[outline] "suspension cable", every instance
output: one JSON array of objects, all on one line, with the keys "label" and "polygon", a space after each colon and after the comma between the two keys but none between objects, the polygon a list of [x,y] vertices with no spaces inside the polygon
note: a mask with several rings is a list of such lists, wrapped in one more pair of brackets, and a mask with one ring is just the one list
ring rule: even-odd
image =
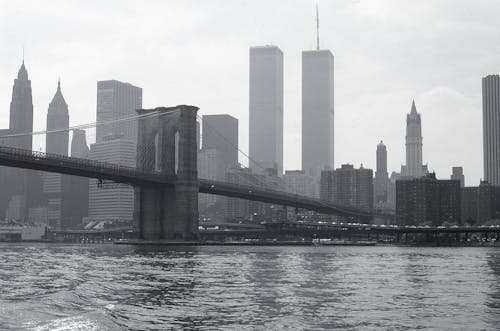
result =
[{"label": "suspension cable", "polygon": [[67,128],[48,130],[44,130],[25,133],[20,133],[5,135],[0,136],[0,139],[5,138],[31,136],[53,133],[71,131],[77,129],[87,129],[99,126],[107,125],[141,119],[153,117],[158,117],[167,114],[171,114],[180,111],[179,109],[175,109],[167,112],[157,112],[145,114],[128,116],[110,120],[94,122],[72,126]]}]

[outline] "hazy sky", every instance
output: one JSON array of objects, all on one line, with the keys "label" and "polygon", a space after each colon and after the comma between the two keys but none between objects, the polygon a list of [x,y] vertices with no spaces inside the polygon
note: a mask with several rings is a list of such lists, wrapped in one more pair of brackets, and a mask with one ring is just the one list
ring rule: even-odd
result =
[{"label": "hazy sky", "polygon": [[249,46],[275,44],[284,51],[285,96],[284,101],[284,169],[299,169],[301,162],[301,51],[315,47],[315,2],[319,3],[321,48],[330,48],[335,55],[335,165],[349,163],[374,168],[376,144],[382,139],[387,146],[389,169],[398,171],[404,160],[405,119],[414,97],[423,122],[424,160],[440,178],[449,178],[452,166],[463,166],[467,185],[477,185],[483,175],[482,150],[481,77],[500,72],[500,1],[490,0],[416,0],[255,1],[177,1],[31,0],[0,0],[0,128],[7,128],[12,85],[21,62],[23,44],[26,50],[26,65],[32,82],[35,113],[35,129],[44,129],[48,105],[56,89],[58,76],[61,76],[63,93],[69,106],[71,126],[96,120],[96,80],[116,79],[143,87],[143,107],[191,104],[200,107],[200,114],[228,113],[239,119],[240,145],[242,150],[248,151]]}]

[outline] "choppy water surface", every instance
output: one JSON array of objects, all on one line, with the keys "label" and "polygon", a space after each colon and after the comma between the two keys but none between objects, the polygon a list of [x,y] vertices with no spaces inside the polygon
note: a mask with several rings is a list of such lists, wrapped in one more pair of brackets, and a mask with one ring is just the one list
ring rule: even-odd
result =
[{"label": "choppy water surface", "polygon": [[288,329],[407,330],[419,328],[425,330],[500,330],[500,248],[330,247],[195,247],[160,249],[110,245],[94,246],[26,244],[0,244],[0,329],[57,330],[189,329],[264,330]]}]

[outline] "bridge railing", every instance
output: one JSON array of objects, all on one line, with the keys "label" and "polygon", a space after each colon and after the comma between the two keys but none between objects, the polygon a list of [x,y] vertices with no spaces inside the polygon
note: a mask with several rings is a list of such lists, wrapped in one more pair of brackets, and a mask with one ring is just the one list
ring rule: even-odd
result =
[{"label": "bridge railing", "polygon": [[134,167],[127,166],[101,161],[82,158],[64,156],[59,154],[52,154],[38,151],[34,151],[4,146],[0,146],[0,159],[7,161],[18,161],[30,163],[41,163],[52,166],[59,166],[74,169],[78,169],[82,171],[92,171],[96,173],[102,173],[103,175],[113,173],[122,177],[135,178],[164,184],[172,182],[173,178],[167,177],[155,171],[148,172],[142,171]]},{"label": "bridge railing", "polygon": [[[147,172],[133,167],[95,160],[59,155],[4,146],[0,146],[0,165],[13,166],[38,170],[57,172],[72,175],[90,177],[100,179],[109,179],[113,181],[131,184],[146,183],[157,185],[173,184],[176,176],[166,176],[158,172],[152,171]],[[200,191],[204,193],[221,194],[226,195],[231,192],[239,194],[244,198],[258,197],[258,201],[270,200],[280,202],[276,204],[290,205],[307,209],[312,206],[316,210],[335,210],[336,212],[364,217],[372,217],[371,212],[345,206],[337,205],[327,201],[278,190],[275,190],[261,186],[253,186],[212,180],[200,179]]]},{"label": "bridge railing", "polygon": [[258,195],[264,197],[266,196],[272,199],[275,199],[279,197],[279,200],[294,201],[296,205],[314,205],[319,208],[330,209],[336,209],[338,212],[348,214],[354,214],[365,217],[372,217],[372,212],[363,210],[335,204],[326,200],[322,200],[315,198],[300,195],[284,191],[270,189],[259,186],[254,186],[204,179],[200,179],[200,190],[204,193],[217,192],[221,190],[232,190],[249,195]]}]

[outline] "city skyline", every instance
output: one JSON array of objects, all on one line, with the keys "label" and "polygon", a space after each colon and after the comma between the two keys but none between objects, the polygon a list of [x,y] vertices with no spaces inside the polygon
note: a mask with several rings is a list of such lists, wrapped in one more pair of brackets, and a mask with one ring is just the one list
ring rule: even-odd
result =
[{"label": "city skyline", "polygon": [[[493,58],[499,47],[488,41],[497,34],[491,14],[494,10],[463,4],[470,11],[470,19],[460,23],[468,28],[468,34],[449,39],[451,35],[464,28],[453,24],[463,18],[463,11],[449,7],[451,2],[444,1],[433,7],[418,4],[387,2],[374,6],[365,2],[332,4],[319,2],[321,14],[321,46],[334,50],[336,61],[336,89],[335,168],[343,163],[362,164],[375,169],[374,146],[383,139],[389,152],[388,169],[398,171],[404,160],[404,123],[409,101],[414,97],[425,122],[423,133],[426,143],[425,160],[441,179],[447,177],[452,166],[463,166],[467,185],[477,185],[482,176],[481,77],[500,71],[500,60]],[[154,32],[148,24],[138,31],[127,30],[131,45],[96,49],[119,31],[112,29],[94,42],[89,36],[107,23],[101,23],[88,33],[80,29],[90,23],[76,14],[79,24],[71,25],[79,34],[67,49],[63,48],[69,37],[63,34],[45,35],[60,23],[66,4],[45,5],[42,11],[51,22],[46,29],[22,29],[23,24],[13,25],[16,17],[21,23],[40,8],[36,3],[30,8],[19,8],[17,4],[2,4],[2,31],[14,31],[12,35],[23,36],[13,41],[7,33],[0,36],[7,46],[0,68],[4,78],[0,83],[1,128],[6,128],[11,81],[19,67],[22,44],[26,46],[26,64],[33,82],[33,101],[35,105],[35,130],[44,128],[46,106],[53,94],[53,85],[60,73],[64,83],[66,100],[70,106],[71,125],[93,121],[95,102],[95,81],[105,79],[117,79],[144,87],[146,105],[190,103],[200,106],[202,114],[226,113],[239,118],[241,149],[248,152],[248,47],[268,42],[278,45],[284,52],[285,97],[284,112],[284,169],[300,169],[300,66],[301,51],[315,46],[314,4],[301,1],[281,27],[272,26],[273,9],[281,4],[271,4],[261,18],[254,14],[265,6],[261,3],[249,6],[250,18],[258,26],[249,30],[249,20],[242,20],[241,10],[230,5],[221,12],[205,5],[206,19],[190,28],[189,21],[168,33],[169,23]],[[213,60],[219,53],[213,49],[226,38],[233,42],[233,32],[218,32],[221,36],[212,33],[209,46],[200,38],[193,38],[205,25],[229,13],[242,23],[234,25],[241,40],[224,48],[223,67]],[[125,56],[128,48],[139,43],[138,32],[152,32],[146,45],[152,54],[139,53],[146,61],[140,61],[135,52]],[[161,36],[184,31],[189,34],[184,44],[172,36],[166,43],[178,51],[166,57],[160,46]],[[152,3],[159,8],[189,16],[202,14],[196,8],[186,5]],[[382,33],[392,23],[400,24],[403,31],[384,40]],[[370,48],[375,31],[382,50],[377,56]],[[151,4],[140,10],[139,19],[151,19]],[[74,50],[84,46],[90,58],[85,62]],[[189,66],[175,54],[184,53],[188,59],[200,61]],[[439,30],[432,38],[423,33],[429,30],[425,22]],[[365,25],[380,23],[378,31],[360,30]],[[280,37],[284,29],[297,36],[293,40]],[[76,2],[74,6],[86,12],[91,5]],[[413,47],[408,55],[398,48],[409,44]],[[76,68],[84,68],[85,74],[74,75]],[[206,49],[204,58],[196,56],[200,49]],[[7,18],[14,11],[23,11],[22,19],[14,14]],[[447,38],[446,47],[435,46]],[[482,54],[481,61],[475,61],[477,51]],[[111,9],[105,6],[102,14],[110,14]],[[220,93],[226,93],[227,97],[221,104]],[[36,38],[47,43],[48,47],[43,47]],[[413,18],[404,24],[401,19],[409,17]],[[221,76],[213,75],[211,65]],[[351,139],[361,133],[364,139]],[[401,13],[400,18],[392,17],[393,13]],[[360,26],[361,18],[367,19],[365,24]],[[357,47],[350,39],[356,37]],[[120,11],[130,22],[131,17]],[[194,72],[202,68],[203,75]],[[373,78],[380,76],[375,85]],[[411,56],[403,60],[402,54]],[[175,63],[180,69],[171,68]]]}]

